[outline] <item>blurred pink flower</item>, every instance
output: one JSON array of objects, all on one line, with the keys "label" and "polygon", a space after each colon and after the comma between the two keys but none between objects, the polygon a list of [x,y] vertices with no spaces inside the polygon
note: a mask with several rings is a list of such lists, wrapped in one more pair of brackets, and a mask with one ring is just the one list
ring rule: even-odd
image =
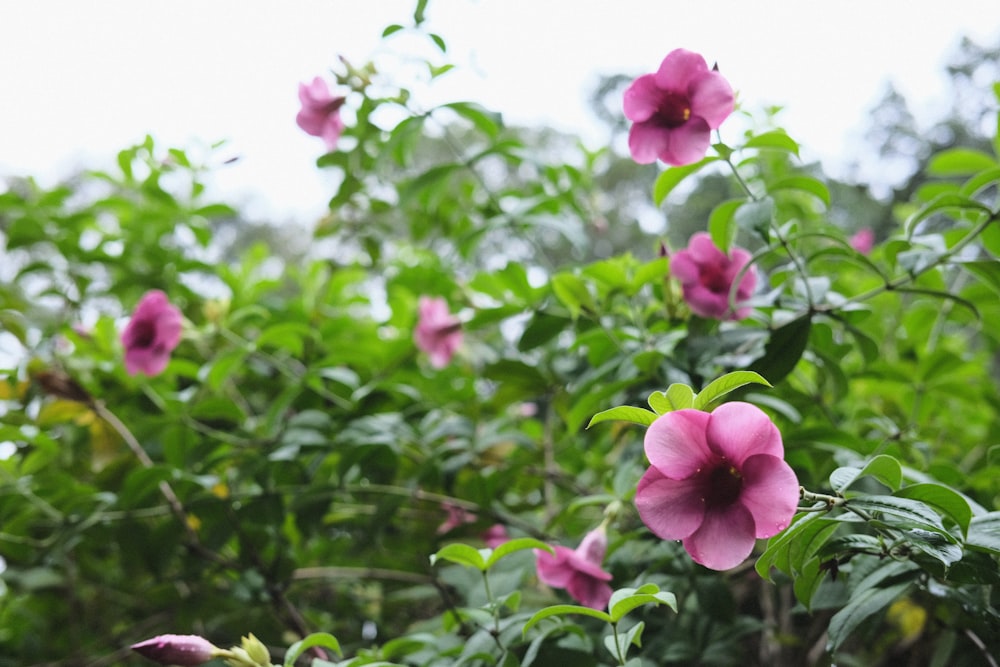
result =
[{"label": "blurred pink flower", "polygon": [[633,124],[629,133],[629,149],[634,160],[641,164],[653,163],[657,158],[671,165],[683,165],[693,163],[703,158],[710,145],[710,130],[718,128],[734,109],[734,96],[731,86],[721,74],[708,68],[702,55],[682,49],[677,49],[667,54],[656,73],[639,76],[624,93],[624,114]]},{"label": "blurred pink flower", "polygon": [[144,294],[136,307],[128,324],[123,331],[121,338],[125,351],[125,370],[131,375],[141,372],[149,376],[156,376],[165,369],[171,353],[180,342],[182,330],[182,315],[179,309],[172,305],[165,294],[158,290],[152,290]]},{"label": "blurred pink flower", "polygon": [[493,549],[510,540],[510,538],[505,526],[502,524],[494,524],[484,531],[481,536],[487,547]]},{"label": "blurred pink flower", "polygon": [[600,526],[587,534],[578,547],[574,550],[564,546],[553,546],[555,555],[536,549],[538,578],[549,586],[566,589],[572,597],[585,606],[597,609],[605,609],[612,594],[612,588],[606,583],[612,579],[612,575],[600,568],[607,548],[607,537],[604,527]]},{"label": "blurred pink flower", "polygon": [[166,634],[132,645],[131,649],[141,655],[162,665],[196,666],[203,664],[213,659],[213,652],[218,649],[204,638],[194,635],[178,635]]},{"label": "blurred pink flower", "polygon": [[462,525],[475,522],[477,518],[476,514],[469,510],[462,508],[450,503],[443,503],[442,506],[447,512],[447,518],[439,526],[436,531],[439,535],[444,534]]},{"label": "blurred pink flower", "polygon": [[871,251],[874,245],[875,236],[873,230],[869,228],[864,228],[855,233],[850,239],[849,242],[852,248],[861,254],[868,255]]},{"label": "blurred pink flower", "polygon": [[[747,317],[752,310],[748,307],[737,307],[734,311],[730,306],[729,299],[732,286],[737,276],[750,260],[751,254],[742,248],[733,248],[728,256],[715,246],[707,232],[697,232],[691,237],[688,247],[675,253],[670,262],[670,273],[681,282],[684,300],[695,314],[707,318],[737,320]],[[737,306],[751,297],[756,285],[756,268],[752,265],[743,275],[733,297]]]},{"label": "blurred pink flower", "polygon": [[299,84],[299,98],[302,106],[296,117],[296,121],[299,127],[308,134],[322,138],[326,144],[328,151],[333,151],[345,126],[340,116],[340,108],[346,100],[343,96],[334,97],[330,92],[328,85],[322,78],[317,76],[310,84]]},{"label": "blurred pink flower", "polygon": [[783,445],[780,433],[768,416],[755,406],[740,402],[722,404],[712,413],[689,409],[666,413],[651,424],[645,436],[644,447],[651,466],[638,483],[635,503],[641,519],[652,532],[665,540],[683,540],[684,547],[695,561],[713,570],[724,570],[737,566],[751,554],[757,538],[771,537],[787,527],[796,511],[799,497],[799,486],[795,473],[783,459]]},{"label": "blurred pink flower", "polygon": [[447,302],[441,298],[433,298],[424,296],[419,299],[419,319],[414,334],[414,339],[418,348],[429,355],[431,365],[436,368],[442,368],[449,363],[463,339],[460,322],[457,317],[450,314]]}]

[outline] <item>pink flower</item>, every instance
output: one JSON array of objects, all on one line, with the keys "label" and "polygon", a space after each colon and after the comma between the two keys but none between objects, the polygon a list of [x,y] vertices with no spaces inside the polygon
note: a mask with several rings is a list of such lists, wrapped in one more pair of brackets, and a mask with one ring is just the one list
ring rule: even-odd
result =
[{"label": "pink flower", "polygon": [[[747,317],[752,310],[748,307],[739,307],[734,310],[730,307],[730,295],[735,278],[748,263],[751,256],[749,252],[741,248],[733,248],[728,257],[712,241],[710,235],[704,232],[698,232],[692,236],[686,249],[678,251],[671,259],[670,273],[679,280],[682,286],[684,300],[695,314],[707,318],[737,320]],[[743,274],[733,299],[737,305],[750,298],[756,285],[756,268],[752,266]]]},{"label": "pink flower", "polygon": [[783,445],[779,431],[767,415],[755,406],[740,402],[725,403],[711,413],[687,409],[666,413],[651,424],[645,436],[644,447],[651,466],[638,483],[635,503],[641,519],[652,532],[665,540],[683,540],[684,547],[695,561],[711,569],[723,570],[735,567],[751,554],[757,538],[771,537],[787,527],[796,511],[799,497],[799,485],[795,474],[783,459]]},{"label": "pink flower", "polygon": [[671,165],[683,165],[693,163],[703,158],[710,144],[710,130],[718,128],[734,109],[734,96],[731,86],[721,74],[708,68],[702,55],[677,48],[666,56],[656,73],[643,75],[636,79],[624,93],[624,114],[633,124],[629,133],[629,147],[633,159],[640,164],[653,163],[657,158]]},{"label": "pink flower", "polygon": [[203,664],[213,659],[213,653],[218,649],[204,638],[194,635],[178,635],[166,634],[130,646],[132,650],[149,659],[163,665],[195,666]]},{"label": "pink flower", "polygon": [[443,507],[447,513],[447,518],[437,529],[436,533],[440,535],[451,531],[465,524],[472,523],[477,520],[477,515],[473,512],[450,503],[443,503]]},{"label": "pink flower", "polygon": [[340,116],[340,108],[346,100],[343,96],[335,97],[331,95],[328,85],[322,78],[317,76],[310,84],[299,84],[299,97],[302,107],[296,118],[297,125],[308,134],[322,138],[326,144],[328,151],[333,151],[345,126]]},{"label": "pink flower", "polygon": [[481,536],[487,547],[494,549],[506,542],[510,539],[508,532],[503,524],[494,524],[484,531]]},{"label": "pink flower", "polygon": [[554,546],[555,555],[536,549],[538,577],[541,581],[549,586],[566,589],[572,597],[584,605],[596,609],[605,609],[612,594],[612,588],[606,583],[612,579],[612,575],[600,568],[608,545],[605,529],[601,526],[589,532],[575,550],[562,546]]},{"label": "pink flower", "polygon": [[121,337],[125,350],[125,364],[128,374],[135,375],[138,371],[152,377],[157,375],[165,369],[172,351],[180,343],[182,326],[182,315],[179,309],[172,305],[165,294],[158,290],[151,290],[142,297]]},{"label": "pink flower", "polygon": [[414,339],[418,348],[429,355],[431,364],[434,368],[442,368],[448,364],[462,341],[463,336],[458,318],[450,314],[447,303],[443,298],[421,297],[419,303],[419,320],[414,333]]},{"label": "pink flower", "polygon": [[861,254],[868,255],[872,250],[874,243],[874,232],[869,228],[864,228],[855,233],[850,239],[849,242],[852,248]]}]

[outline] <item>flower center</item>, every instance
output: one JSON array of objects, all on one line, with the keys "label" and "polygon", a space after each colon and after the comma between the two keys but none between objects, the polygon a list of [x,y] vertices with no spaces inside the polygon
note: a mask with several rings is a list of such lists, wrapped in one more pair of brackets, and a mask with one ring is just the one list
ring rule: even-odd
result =
[{"label": "flower center", "polygon": [[705,499],[706,505],[710,507],[725,507],[734,503],[739,497],[742,490],[742,475],[736,467],[723,461],[708,474],[707,485],[709,492]]},{"label": "flower center", "polygon": [[730,288],[730,284],[726,277],[725,272],[715,265],[703,267],[699,274],[699,279],[702,285],[714,293],[723,293],[728,294]]},{"label": "flower center", "polygon": [[690,104],[688,98],[684,95],[671,92],[665,92],[660,99],[654,118],[657,125],[664,126],[668,128],[675,128],[681,126],[690,119],[691,113]]},{"label": "flower center", "polygon": [[133,329],[134,333],[134,346],[138,348],[147,348],[152,346],[156,336],[156,329],[152,322],[145,321],[141,321],[136,323]]}]

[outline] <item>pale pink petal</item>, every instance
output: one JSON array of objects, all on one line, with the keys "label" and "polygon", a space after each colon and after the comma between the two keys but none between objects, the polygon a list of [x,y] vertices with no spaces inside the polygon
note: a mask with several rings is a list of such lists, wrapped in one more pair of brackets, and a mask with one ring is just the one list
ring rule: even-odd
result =
[{"label": "pale pink petal", "polygon": [[649,164],[655,162],[661,153],[668,149],[670,138],[670,130],[649,122],[636,122],[630,128],[628,140],[629,150],[634,161],[640,164]]},{"label": "pale pink petal", "polygon": [[663,539],[682,539],[688,537],[700,527],[705,514],[705,509],[703,481],[698,478],[683,480],[666,479],[655,467],[650,467],[639,481],[634,501],[642,522],[655,534]]},{"label": "pale pink petal", "polygon": [[852,248],[858,252],[866,255],[870,253],[874,245],[875,236],[873,230],[866,228],[860,230],[851,237],[849,242]]},{"label": "pale pink petal", "polygon": [[690,83],[699,79],[709,71],[704,58],[699,54],[680,48],[672,51],[665,57],[655,75],[656,83],[660,89],[684,93],[688,90]]},{"label": "pale pink petal", "polygon": [[696,81],[692,83],[688,91],[692,115],[703,118],[711,129],[716,129],[732,112],[734,108],[734,97],[732,88],[726,79],[717,72],[710,71]]},{"label": "pale pink petal", "polygon": [[768,416],[756,406],[742,402],[730,402],[722,405],[712,412],[710,421],[707,428],[707,441],[711,450],[737,466],[741,465],[745,459],[755,454],[769,454],[783,459],[783,446],[780,433]]},{"label": "pale pink petal", "polygon": [[697,264],[691,255],[687,250],[679,250],[670,259],[669,271],[671,275],[677,279],[683,284],[696,282],[698,281],[700,272]]},{"label": "pale pink petal", "polygon": [[669,130],[667,146],[659,152],[659,159],[671,165],[678,166],[695,163],[704,157],[711,143],[710,130],[705,120],[699,117],[692,116],[690,120],[675,128]]},{"label": "pale pink petal", "polygon": [[566,588],[571,596],[585,606],[600,610],[605,609],[613,592],[610,586],[603,581],[579,574],[571,579]]},{"label": "pale pink petal", "polygon": [[539,579],[547,585],[560,588],[565,588],[576,571],[569,564],[569,559],[574,551],[564,546],[554,546],[555,554],[540,550],[535,550],[536,556],[536,568]]},{"label": "pale pink petal", "polygon": [[707,232],[697,232],[690,237],[686,250],[696,264],[721,265],[727,261],[727,257],[715,244]]},{"label": "pale pink petal", "polygon": [[316,109],[324,107],[332,100],[328,85],[322,78],[317,76],[308,84],[299,84],[299,97],[301,104],[305,107]]},{"label": "pale pink petal", "polygon": [[122,333],[121,340],[125,350],[124,358],[126,370],[129,374],[143,373],[149,376],[156,376],[165,369],[171,353],[181,340],[183,318],[180,310],[171,304],[165,294],[158,290],[151,290],[140,299],[127,326]]},{"label": "pale pink petal", "polygon": [[727,259],[728,264],[724,272],[726,277],[729,282],[733,282],[740,271],[751,260],[751,254],[746,250],[742,248],[732,248]]},{"label": "pale pink petal", "polygon": [[790,523],[796,511],[800,495],[798,480],[794,472],[787,463],[778,457],[764,454],[749,456],[742,464],[743,485],[739,501],[752,514],[755,524],[755,537],[760,538],[770,537],[785,529]]},{"label": "pale pink petal", "polygon": [[713,455],[706,441],[706,430],[711,416],[706,412],[690,409],[686,409],[667,413],[659,417],[648,427],[644,440],[644,448],[651,465],[659,470],[661,474],[672,479],[684,479],[691,476],[707,465]]},{"label": "pale pink petal", "polygon": [[732,568],[740,564],[752,553],[755,543],[755,529],[754,520],[749,510],[741,504],[737,503],[727,507],[707,511],[699,529],[683,541],[684,546],[694,561],[713,570],[724,570]]},{"label": "pale pink petal", "polygon": [[630,120],[636,122],[644,122],[651,118],[657,111],[661,93],[655,82],[654,75],[648,74],[639,77],[625,90],[623,101],[623,107],[624,115]]}]

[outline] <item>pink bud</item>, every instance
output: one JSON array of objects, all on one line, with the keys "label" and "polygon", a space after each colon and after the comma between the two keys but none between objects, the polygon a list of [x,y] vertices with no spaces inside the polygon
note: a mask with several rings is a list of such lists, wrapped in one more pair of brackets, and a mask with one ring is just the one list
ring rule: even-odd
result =
[{"label": "pink bud", "polygon": [[178,665],[183,667],[201,665],[211,660],[217,648],[207,640],[197,635],[176,635],[168,634],[155,637],[131,646],[132,650],[149,659],[162,665]]}]

